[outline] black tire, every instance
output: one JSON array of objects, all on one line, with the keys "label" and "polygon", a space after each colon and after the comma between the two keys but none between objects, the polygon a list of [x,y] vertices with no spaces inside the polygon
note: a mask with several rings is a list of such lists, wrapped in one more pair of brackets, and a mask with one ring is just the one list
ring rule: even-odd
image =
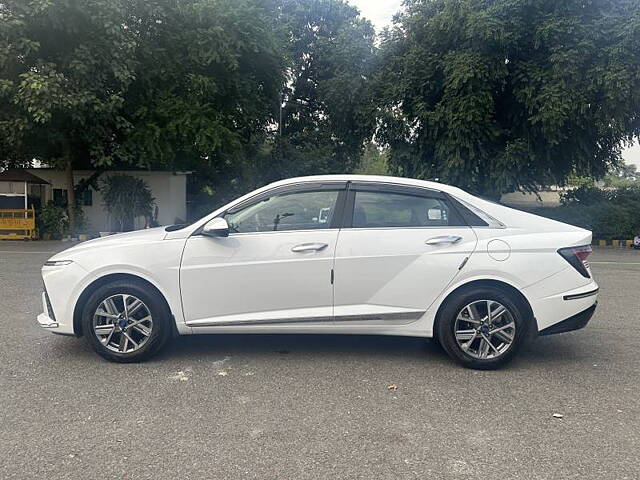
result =
[{"label": "black tire", "polygon": [[[498,369],[508,363],[516,354],[529,335],[532,322],[528,308],[522,304],[522,300],[498,288],[492,287],[472,287],[458,292],[451,298],[447,299],[446,303],[439,312],[435,331],[436,337],[447,354],[458,363],[468,368],[484,370]],[[468,305],[481,300],[489,300],[499,303],[507,309],[515,324],[515,334],[511,343],[499,356],[488,358],[477,358],[469,354],[461,347],[456,339],[455,330],[456,319],[462,310]]]},{"label": "black tire", "polygon": [[[91,294],[84,306],[82,314],[82,325],[84,335],[93,349],[101,356],[110,361],[121,363],[131,363],[144,361],[158,353],[171,337],[172,330],[170,324],[172,317],[164,298],[154,289],[143,283],[132,280],[115,280],[99,287]],[[142,301],[151,314],[153,322],[150,334],[144,343],[135,351],[124,353],[108,349],[98,338],[94,331],[93,321],[95,313],[98,307],[105,299],[119,294],[133,295]]]}]

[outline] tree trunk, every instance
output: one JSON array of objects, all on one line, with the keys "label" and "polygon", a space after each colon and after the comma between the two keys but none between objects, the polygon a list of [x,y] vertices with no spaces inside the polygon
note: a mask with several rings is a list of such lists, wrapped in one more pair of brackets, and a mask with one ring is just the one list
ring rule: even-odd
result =
[{"label": "tree trunk", "polygon": [[66,166],[67,190],[67,210],[69,221],[69,230],[71,237],[75,232],[75,197],[74,186],[73,167],[70,152],[66,152],[67,163]]}]

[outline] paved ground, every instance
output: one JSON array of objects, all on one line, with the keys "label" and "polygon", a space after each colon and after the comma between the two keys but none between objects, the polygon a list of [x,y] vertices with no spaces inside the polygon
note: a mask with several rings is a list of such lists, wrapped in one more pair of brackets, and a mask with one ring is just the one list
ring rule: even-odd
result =
[{"label": "paved ground", "polygon": [[39,266],[62,244],[54,243],[0,243],[0,478],[137,478],[383,479],[408,478],[637,479],[640,442],[640,335],[638,305],[640,278],[640,252],[597,251],[591,258],[602,296],[595,318],[584,331],[536,340],[509,368],[496,372],[476,372],[454,366],[436,346],[418,339],[362,337],[234,336],[180,338],[157,359],[142,365],[118,365],[105,362],[90,351],[83,340],[52,335],[36,327],[35,316],[41,311]]}]

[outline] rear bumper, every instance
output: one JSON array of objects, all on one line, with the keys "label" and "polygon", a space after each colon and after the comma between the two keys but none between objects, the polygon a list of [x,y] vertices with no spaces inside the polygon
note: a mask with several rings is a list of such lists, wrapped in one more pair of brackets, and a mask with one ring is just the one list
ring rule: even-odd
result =
[{"label": "rear bumper", "polygon": [[544,329],[538,332],[540,336],[562,333],[577,330],[585,327],[592,317],[596,308],[597,302],[590,307],[574,315]]},{"label": "rear bumper", "polygon": [[580,275],[570,266],[564,270],[533,285],[521,290],[530,303],[536,322],[537,331],[542,332],[583,312],[595,305],[598,297],[598,284],[591,278],[585,278]]}]

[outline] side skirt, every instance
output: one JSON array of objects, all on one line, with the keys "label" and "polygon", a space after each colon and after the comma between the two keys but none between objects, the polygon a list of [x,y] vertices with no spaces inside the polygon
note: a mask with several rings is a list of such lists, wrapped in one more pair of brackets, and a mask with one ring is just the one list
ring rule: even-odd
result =
[{"label": "side skirt", "polygon": [[363,314],[345,315],[333,317],[304,317],[280,319],[252,319],[248,320],[216,321],[188,325],[195,329],[202,327],[222,327],[248,325],[280,325],[308,323],[328,325],[326,324],[330,322],[336,324],[347,322],[354,322],[386,324],[394,322],[401,322],[414,321],[420,318],[426,312],[422,311],[415,312],[406,312],[375,314]]}]

